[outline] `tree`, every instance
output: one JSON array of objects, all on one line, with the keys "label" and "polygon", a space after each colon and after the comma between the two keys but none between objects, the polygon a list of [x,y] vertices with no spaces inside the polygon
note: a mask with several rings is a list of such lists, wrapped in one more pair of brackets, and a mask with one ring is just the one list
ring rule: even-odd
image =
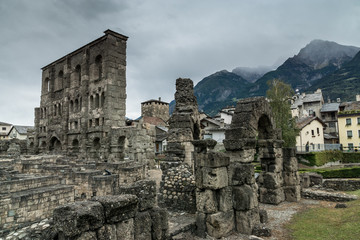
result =
[{"label": "tree", "polygon": [[295,119],[292,118],[291,111],[291,99],[294,94],[294,92],[289,84],[287,84],[278,79],[276,79],[267,82],[269,88],[266,93],[267,98],[270,100],[270,106],[271,106],[276,126],[282,130],[282,135],[284,142],[284,147],[296,147],[296,136],[298,135],[298,131],[295,126]]}]

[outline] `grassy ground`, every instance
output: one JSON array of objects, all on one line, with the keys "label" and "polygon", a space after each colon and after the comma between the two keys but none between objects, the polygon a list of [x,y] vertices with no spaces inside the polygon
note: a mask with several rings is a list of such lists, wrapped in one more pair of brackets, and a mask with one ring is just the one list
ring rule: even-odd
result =
[{"label": "grassy ground", "polygon": [[[327,208],[325,207],[309,209],[295,216],[288,226],[289,230],[292,232],[293,239],[298,240],[329,240],[327,239],[336,240],[349,240],[360,239],[360,200],[350,202],[346,203],[349,208]],[[359,195],[360,197],[360,190],[356,191],[348,193]]]}]

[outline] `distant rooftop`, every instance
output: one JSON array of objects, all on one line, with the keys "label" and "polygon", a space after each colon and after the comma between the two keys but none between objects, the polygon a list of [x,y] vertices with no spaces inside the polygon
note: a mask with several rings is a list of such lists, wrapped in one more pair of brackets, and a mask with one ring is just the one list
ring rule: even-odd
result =
[{"label": "distant rooftop", "polygon": [[3,122],[0,122],[0,125],[5,126],[11,126],[12,124],[7,123]]},{"label": "distant rooftop", "polygon": [[320,111],[321,112],[335,112],[336,110],[336,113],[339,109],[340,103],[325,103],[322,107]]},{"label": "distant rooftop", "polygon": [[14,125],[13,127],[16,129],[19,134],[27,134],[27,131],[30,130],[34,129],[34,127],[32,126],[22,126]]},{"label": "distant rooftop", "polygon": [[322,94],[321,92],[319,93],[307,94],[303,97],[302,101],[305,103],[310,102],[320,102],[322,99]]},{"label": "distant rooftop", "polygon": [[296,121],[296,126],[298,129],[302,129],[313,121],[316,120],[320,122],[324,126],[326,126],[324,122],[320,119],[317,117],[303,117],[305,118],[301,118]]},{"label": "distant rooftop", "polygon": [[159,100],[153,99],[151,99],[147,101],[142,102],[141,104],[151,103],[154,102],[158,103],[167,104],[168,106],[169,103],[162,101],[161,102],[161,98],[157,99]]}]

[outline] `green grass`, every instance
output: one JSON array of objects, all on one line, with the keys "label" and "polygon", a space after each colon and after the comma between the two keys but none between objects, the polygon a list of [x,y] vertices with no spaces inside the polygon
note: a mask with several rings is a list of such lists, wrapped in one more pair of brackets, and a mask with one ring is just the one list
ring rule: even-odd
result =
[{"label": "green grass", "polygon": [[360,188],[359,190],[353,191],[347,191],[346,193],[353,195],[356,195],[360,197]]},{"label": "green grass", "polygon": [[[293,240],[329,240],[327,239],[336,240],[349,240],[360,239],[360,200],[355,200],[357,201],[347,202],[348,208],[327,208],[323,207],[310,209],[296,215],[292,220],[288,227],[292,233]],[[360,190],[358,190],[357,193],[360,194]]]}]

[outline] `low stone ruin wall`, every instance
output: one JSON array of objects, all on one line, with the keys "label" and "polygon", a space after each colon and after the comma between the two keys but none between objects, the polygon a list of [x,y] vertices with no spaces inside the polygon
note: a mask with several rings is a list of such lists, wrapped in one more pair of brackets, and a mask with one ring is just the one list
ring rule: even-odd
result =
[{"label": "low stone ruin wall", "polygon": [[72,186],[58,185],[53,185],[40,188],[19,191],[11,194],[0,194],[0,236],[2,231],[16,227],[21,227],[51,216],[53,210],[58,206],[65,203],[74,201],[74,190]]},{"label": "low stone ruin wall", "polygon": [[325,179],[322,185],[324,188],[328,188],[339,191],[354,191],[360,189],[360,179]]},{"label": "low stone ruin wall", "polygon": [[[67,239],[82,240],[86,239],[103,240],[113,239],[122,240],[135,240],[167,239],[168,233],[168,215],[166,210],[155,207],[156,188],[154,181],[143,180],[131,186],[122,186],[117,190],[123,195],[118,195],[94,197],[91,201],[85,201],[68,204],[59,207],[54,210],[53,221],[53,228],[56,233],[58,239]],[[125,193],[134,193],[132,194],[124,194]]]},{"label": "low stone ruin wall", "polygon": [[0,155],[1,155],[5,156],[9,154],[8,151],[11,144],[15,144],[19,146],[18,150],[19,150],[18,154],[26,154],[28,153],[27,140],[11,139],[7,140],[7,139],[0,141]]}]

